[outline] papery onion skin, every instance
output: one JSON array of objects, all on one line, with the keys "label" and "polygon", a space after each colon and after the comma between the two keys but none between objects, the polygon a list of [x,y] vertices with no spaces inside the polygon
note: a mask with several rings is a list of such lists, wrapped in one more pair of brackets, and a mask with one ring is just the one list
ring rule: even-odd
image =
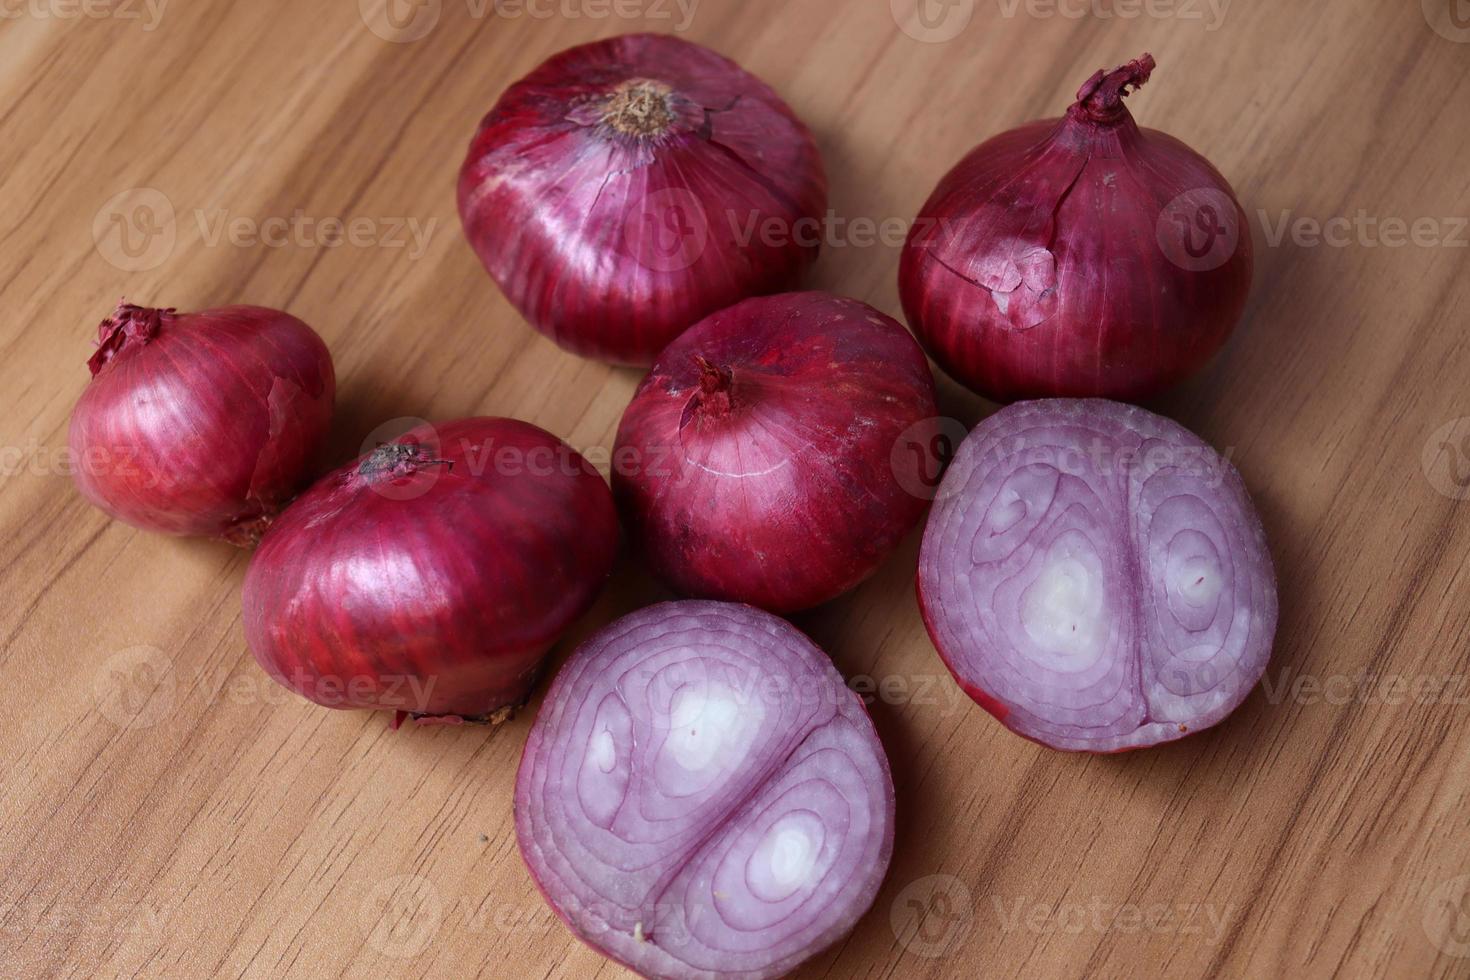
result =
[{"label": "papery onion skin", "polygon": [[955,379],[994,400],[1063,396],[1138,400],[1194,374],[1220,347],[1239,321],[1248,296],[1253,264],[1248,221],[1228,182],[1206,159],[1167,133],[1137,127],[1121,97],[1148,78],[1155,62],[1148,56],[1088,80],[1064,118],[1030,123],[981,143],[944,177],[922,208],[902,253],[899,285],[906,316],[930,354]]},{"label": "papery onion skin", "polygon": [[515,787],[515,821],[521,851],[534,880],[556,913],[590,947],[649,978],[766,978],[779,976],[841,938],[871,904],[886,872],[894,841],[894,791],[885,753],[864,708],[820,649],[786,622],[746,605],[685,599],[649,607],[618,620],[584,642],[558,673],[527,740]]},{"label": "papery onion skin", "polygon": [[613,487],[626,523],[656,575],[684,595],[746,602],[777,613],[800,610],[831,600],[867,578],[920,519],[928,501],[917,494],[925,459],[895,451],[902,435],[936,418],[934,381],[921,349],[902,325],[862,302],[814,291],[751,299],[709,317],[674,341],[661,355],[625,410],[614,448]]},{"label": "papery onion skin", "polygon": [[541,671],[546,651],[591,604],[610,574],[620,537],[611,494],[601,476],[560,439],[526,422],[499,418],[471,418],[437,425],[422,425],[323,478],[283,512],[262,541],[247,570],[243,592],[245,636],[257,661],[276,681],[324,707],[388,710],[410,714],[420,721],[500,720],[525,701]]},{"label": "papery onion skin", "polygon": [[[791,289],[818,253],[816,238],[795,233],[825,212],[827,185],[818,150],[808,129],[767,85],[716,52],[672,36],[634,33],[564,50],[507,90],[481,124],[459,177],[458,200],[466,237],[506,296],[533,325],[572,352],[616,363],[647,365],[670,340],[704,316],[749,296]],[[775,236],[762,231],[768,221],[779,231]]]},{"label": "papery onion skin", "polygon": [[99,348],[89,361],[92,378],[73,411],[68,434],[76,484],[86,499],[115,518],[147,531],[223,538],[244,546],[252,543],[304,481],[327,436],[334,403],[335,379],[330,353],[318,335],[297,318],[281,311],[251,306],[234,306],[181,314],[172,309],[150,309],[124,303],[99,328]]},{"label": "papery onion skin", "polygon": [[1014,732],[1055,749],[1104,753],[1135,749],[1183,737],[1220,722],[1246,698],[1267,667],[1279,614],[1275,575],[1260,519],[1236,469],[1181,425],[1135,407],[1101,400],[1056,399],[1017,403],[984,420],[963,443],[943,481],[922,542],[918,575],[919,602],[931,639],[956,679],[977,702]]}]

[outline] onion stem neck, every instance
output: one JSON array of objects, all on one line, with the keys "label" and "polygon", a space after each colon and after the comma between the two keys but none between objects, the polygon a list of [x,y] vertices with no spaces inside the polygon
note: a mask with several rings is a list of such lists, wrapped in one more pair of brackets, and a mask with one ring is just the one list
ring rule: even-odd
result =
[{"label": "onion stem neck", "polygon": [[1114,121],[1127,114],[1122,99],[1148,80],[1156,64],[1151,54],[1145,53],[1141,57],[1109,71],[1099,70],[1079,89],[1072,111],[1096,122],[1109,122]]},{"label": "onion stem neck", "polygon": [[700,369],[699,390],[695,397],[702,415],[718,417],[727,414],[731,407],[731,391],[733,383],[733,373],[727,368],[721,368],[697,353],[693,358]]},{"label": "onion stem neck", "polygon": [[437,458],[424,446],[411,442],[383,444],[364,458],[358,467],[357,473],[370,484],[386,479],[409,476],[431,465],[443,465],[452,470],[453,461]]},{"label": "onion stem neck", "polygon": [[129,345],[140,346],[145,345],[157,335],[165,317],[170,317],[176,312],[174,308],[145,308],[124,302],[120,303],[114,313],[99,325],[98,349],[87,362],[93,378],[110,362]]}]

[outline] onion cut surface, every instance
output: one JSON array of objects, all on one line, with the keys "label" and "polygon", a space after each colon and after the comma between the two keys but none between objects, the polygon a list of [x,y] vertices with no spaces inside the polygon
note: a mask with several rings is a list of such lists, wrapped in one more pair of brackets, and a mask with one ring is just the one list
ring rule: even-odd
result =
[{"label": "onion cut surface", "polygon": [[943,482],[923,538],[918,575],[919,601],[931,638],[955,677],[972,697],[1016,733],[1057,749],[1112,752],[1168,741],[1216,724],[1238,706],[1261,677],[1269,659],[1278,613],[1275,577],[1260,521],[1236,469],[1184,427],[1136,407],[1106,401],[1060,399],[1018,403],[989,417],[966,438]]},{"label": "onion cut surface", "polygon": [[517,832],[525,863],[548,901],[579,937],[600,952],[649,977],[778,977],[842,937],[870,905],[886,872],[893,844],[894,793],[885,754],[865,710],[822,651],[788,623],[750,606],[686,599],[655,605],[616,621],[582,644],[558,674],[526,744],[514,794]]}]

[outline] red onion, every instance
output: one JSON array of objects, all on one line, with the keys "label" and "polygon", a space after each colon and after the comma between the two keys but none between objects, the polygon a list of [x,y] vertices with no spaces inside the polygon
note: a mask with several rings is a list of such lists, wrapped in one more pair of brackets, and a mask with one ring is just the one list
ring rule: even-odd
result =
[{"label": "red onion", "polygon": [[1236,708],[1260,679],[1269,658],[1278,615],[1275,577],[1260,521],[1237,471],[1200,439],[1175,423],[1135,407],[1099,400],[1047,400],[1015,404],[986,419],[964,442],[943,482],[923,538],[918,578],[920,604],[933,642],[959,682],[972,697],[1014,732],[1057,749],[1109,752],[1157,744],[1214,725]]},{"label": "red onion", "polygon": [[558,674],[527,741],[515,789],[515,820],[520,847],[531,874],[553,909],[589,946],[647,977],[763,978],[780,976],[842,937],[872,903],[890,860],[894,829],[894,793],[886,757],[865,710],[822,651],[786,622],[745,605],[680,600],[640,610],[606,627],[583,644]]},{"label": "red onion", "polygon": [[923,208],[901,256],[900,291],[907,317],[939,365],[957,380],[996,400],[1043,396],[1143,397],[1190,375],[1220,347],[1239,319],[1251,284],[1252,256],[1246,217],[1227,182],[1207,160],[1170,135],[1136,126],[1121,97],[1147,80],[1155,64],[1148,54],[1111,72],[1097,72],[1081,89],[1064,118],[1031,123],[980,144],[944,177]]},{"label": "red onion", "polygon": [[550,645],[590,606],[611,570],[619,537],[613,501],[604,481],[575,451],[550,434],[528,423],[507,419],[473,418],[414,429],[322,479],[285,510],[263,539],[248,568],[243,589],[245,636],[258,662],[277,681],[316,703],[335,708],[370,708],[411,714],[421,721],[500,720],[529,696]]},{"label": "red onion", "polygon": [[242,545],[252,543],[301,483],[328,430],[335,394],[334,370],[326,346],[308,326],[289,314],[259,307],[235,306],[178,315],[173,309],[148,309],[124,303],[99,328],[99,348],[89,361],[92,379],[73,410],[69,436],[77,486],[88,500],[112,516],[140,528],[172,534],[221,537]]},{"label": "red onion", "polygon": [[467,238],[507,297],[533,325],[570,351],[619,363],[647,365],[668,342],[700,318],[746,297],[788,289],[816,258],[817,241],[794,233],[803,219],[814,223],[826,209],[826,179],[810,132],[770,88],[729,60],[703,47],[669,36],[636,33],[562,51],[507,91],[481,124],[459,178],[459,206]]},{"label": "red onion", "polygon": [[921,350],[902,325],[859,301],[810,292],[751,299],[708,317],[669,345],[635,394],[617,431],[613,484],[623,513],[656,574],[685,595],[744,601],[777,612],[804,609],[835,597],[866,579],[919,519],[928,501],[917,494],[924,458],[894,450],[903,434],[936,422],[933,378]]}]

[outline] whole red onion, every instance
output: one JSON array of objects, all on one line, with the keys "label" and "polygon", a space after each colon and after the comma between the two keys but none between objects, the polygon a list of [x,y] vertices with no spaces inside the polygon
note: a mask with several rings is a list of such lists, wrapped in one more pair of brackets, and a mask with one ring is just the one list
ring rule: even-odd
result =
[{"label": "whole red onion", "polygon": [[750,299],[707,318],[668,345],[624,413],[615,442],[613,486],[625,519],[656,574],[682,594],[747,602],[777,612],[800,610],[824,602],[852,588],[872,573],[923,514],[926,456],[906,451],[905,441],[927,447],[929,426],[937,425],[933,379],[922,351],[902,325],[861,302],[813,291]]},{"label": "whole red onion", "polygon": [[1100,400],[1053,399],[1014,404],[985,419],[963,443],[942,485],[925,531],[918,572],[920,606],[935,646],[963,688],[1009,729],[1057,749],[1113,753],[1176,739],[1218,723],[1242,702],[1262,676],[1269,659],[1278,617],[1276,581],[1260,520],[1237,470],[1201,440],[1176,423],[1132,406]]},{"label": "whole red onion", "polygon": [[466,235],[494,280],[528,320],[562,346],[585,356],[646,366],[672,338],[704,316],[746,297],[789,289],[817,256],[816,237],[797,234],[800,220],[817,221],[826,206],[826,180],[811,133],[769,87],[727,58],[672,36],[635,33],[562,51],[507,90],[481,124],[459,177],[458,200]]},{"label": "whole red onion", "polygon": [[872,904],[887,870],[894,837],[894,792],[886,755],[862,704],[820,649],[786,622],[745,605],[689,600],[651,606],[612,623],[580,646],[557,676],[527,740],[515,787],[515,823],[521,853],[548,902],[581,940],[648,978],[770,978],[782,975],[840,939]]},{"label": "whole red onion", "polygon": [[1144,397],[1191,374],[1219,348],[1240,318],[1252,280],[1252,255],[1246,217],[1226,180],[1208,161],[1172,136],[1136,126],[1121,97],[1147,80],[1155,64],[1147,53],[1140,59],[1088,79],[1064,118],[1031,123],[992,138],[971,151],[940,183],[922,209],[901,257],[900,292],[909,321],[941,367],[960,382],[996,400],[1044,396]]},{"label": "whole red onion", "polygon": [[252,557],[243,587],[245,638],[258,662],[277,682],[327,707],[393,710],[427,721],[497,720],[528,697],[549,647],[591,604],[612,569],[620,533],[606,482],[575,451],[552,435],[523,421],[475,417],[434,426],[422,425],[321,479],[280,515]]},{"label": "whole red onion", "polygon": [[242,305],[182,314],[170,309],[148,309],[124,303],[99,328],[99,348],[89,361],[92,378],[73,411],[69,433],[76,482],[84,497],[112,516],[140,528],[172,534],[222,537],[241,545],[251,543],[301,484],[328,431],[335,395],[334,369],[325,344],[305,323],[281,311]]}]

